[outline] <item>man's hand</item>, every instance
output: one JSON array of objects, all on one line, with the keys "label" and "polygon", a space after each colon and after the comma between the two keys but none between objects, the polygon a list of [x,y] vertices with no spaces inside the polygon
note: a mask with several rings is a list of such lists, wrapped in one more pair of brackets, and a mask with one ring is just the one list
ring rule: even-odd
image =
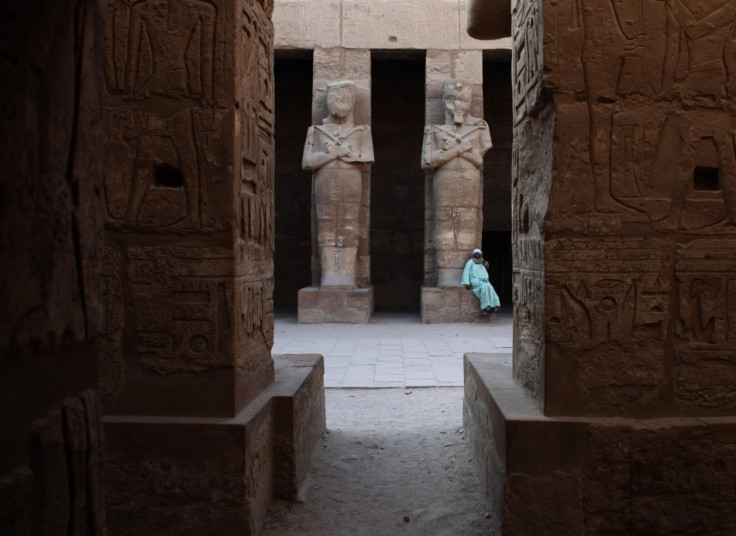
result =
[{"label": "man's hand", "polygon": [[467,290],[471,290],[472,288],[472,286],[470,285],[464,285],[464,286]]}]

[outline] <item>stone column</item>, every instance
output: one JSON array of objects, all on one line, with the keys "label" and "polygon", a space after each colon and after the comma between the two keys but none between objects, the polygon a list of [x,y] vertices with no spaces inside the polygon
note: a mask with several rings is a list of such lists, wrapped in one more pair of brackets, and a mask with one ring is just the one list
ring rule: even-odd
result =
[{"label": "stone column", "polygon": [[[482,228],[482,175],[467,170],[480,182],[474,186],[473,192],[480,194],[477,199],[471,192],[437,196],[435,176],[439,166],[424,161],[419,164],[428,170],[425,182],[425,266],[424,285],[421,290],[421,313],[423,323],[488,321],[488,317],[480,315],[478,301],[474,294],[460,285],[463,267],[470,257],[473,249],[481,246]],[[446,121],[446,108],[443,94],[445,82],[450,79],[459,79],[471,89],[471,102],[468,114],[473,120],[483,118],[482,81],[482,50],[428,50],[426,58],[426,102],[425,125],[443,125]],[[452,200],[469,196],[474,198],[465,200],[459,204],[476,207],[468,217],[459,216],[456,220],[463,220],[460,240],[449,239],[449,229],[456,226],[448,220],[455,207]],[[436,236],[439,221],[445,221],[448,225],[447,239]],[[488,148],[484,142],[481,156]],[[438,203],[444,208],[437,212]],[[460,249],[464,247],[468,250],[464,254]]]},{"label": "stone column", "polygon": [[100,76],[99,3],[94,0],[31,0],[27,2],[3,2],[0,15],[1,53],[0,187],[2,200],[0,211],[0,377],[0,504],[0,534],[12,536],[35,534],[84,534],[98,536],[106,534],[103,480],[103,443],[101,402],[96,392],[98,349],[96,345],[102,329],[102,278],[99,264],[102,236],[102,220],[99,199],[103,170],[101,103],[104,90]]},{"label": "stone column", "polygon": [[[105,272],[107,337],[101,367],[108,435],[114,438],[108,451],[112,526],[133,531],[167,517],[168,528],[206,527],[206,532],[256,531],[274,491],[273,472],[282,451],[273,429],[274,362],[270,352],[273,342],[273,59],[270,3],[234,3],[228,0],[144,1],[134,3],[118,0],[105,4],[105,78],[107,86],[104,114],[106,163],[104,191],[106,215]],[[173,488],[190,490],[179,499],[149,495],[145,483],[153,480]],[[316,431],[321,429],[319,413],[321,381],[304,379],[302,386],[312,384]],[[309,369],[318,377],[322,366],[315,361]],[[288,374],[288,363],[275,375]],[[214,505],[214,495],[228,498]]]},{"label": "stone column", "polygon": [[[370,165],[367,160],[362,166],[361,179],[361,197],[357,233],[358,237],[355,267],[355,284],[321,286],[323,282],[318,237],[317,213],[314,189],[312,197],[312,286],[300,290],[298,296],[298,322],[303,323],[337,322],[352,323],[368,323],[374,308],[373,290],[370,278]],[[354,84],[355,98],[353,110],[353,124],[370,126],[371,121],[370,102],[370,51],[366,49],[328,48],[315,47],[314,52],[314,67],[312,121],[313,125],[321,125],[326,117],[330,116],[326,99],[328,84],[348,79]]]},{"label": "stone column", "polygon": [[503,534],[526,534],[540,531],[570,534],[694,534],[735,532],[736,518],[733,507],[736,438],[736,323],[736,159],[734,147],[736,89],[731,75],[736,69],[736,41],[732,29],[736,5],[725,0],[703,4],[690,0],[678,2],[586,3],[572,1],[527,0],[514,2],[514,290],[515,318],[513,379],[491,357],[466,359],[466,418],[487,480],[496,513],[503,514]]},{"label": "stone column", "polygon": [[[272,380],[273,305],[271,300],[273,235],[272,188],[272,51],[257,40],[255,26],[263,26],[264,37],[270,37],[269,15],[252,9],[229,13],[228,4],[218,5],[202,0],[180,3],[138,2],[131,7],[115,1],[107,8],[105,146],[108,169],[105,175],[106,221],[106,272],[109,328],[121,346],[110,345],[103,380],[108,414],[186,414],[202,416],[234,416]],[[234,32],[240,22],[246,30]],[[193,388],[201,395],[192,398]],[[238,37],[236,44],[228,33]]]}]

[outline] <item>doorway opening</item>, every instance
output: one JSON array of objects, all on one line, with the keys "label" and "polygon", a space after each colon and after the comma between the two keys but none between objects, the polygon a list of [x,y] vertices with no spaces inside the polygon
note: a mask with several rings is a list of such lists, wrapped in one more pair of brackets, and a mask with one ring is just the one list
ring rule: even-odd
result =
[{"label": "doorway opening", "polygon": [[298,290],[311,285],[311,185],[312,173],[302,169],[301,164],[306,134],[311,123],[313,66],[311,50],[295,51],[277,51],[274,62],[275,88],[275,167],[274,175],[275,217],[274,286],[274,307],[279,310],[296,311],[298,300]]},{"label": "doorway opening", "polygon": [[484,118],[488,122],[492,137],[493,147],[484,157],[483,241],[482,247],[484,258],[490,262],[490,280],[499,296],[503,309],[512,307],[512,253],[511,238],[512,182],[511,178],[513,129],[511,70],[510,51],[489,51],[483,61],[483,100]]},{"label": "doorway opening", "polygon": [[371,170],[371,277],[374,290],[376,311],[419,311],[419,299],[424,267],[424,172],[421,168],[421,154],[424,124],[425,102],[425,51],[372,51],[372,126],[375,161]]}]

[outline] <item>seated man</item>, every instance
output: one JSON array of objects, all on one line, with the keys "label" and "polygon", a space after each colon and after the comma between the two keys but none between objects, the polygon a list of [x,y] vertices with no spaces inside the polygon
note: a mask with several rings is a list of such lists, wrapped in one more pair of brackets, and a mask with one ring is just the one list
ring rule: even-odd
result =
[{"label": "seated man", "polygon": [[477,248],[472,251],[472,258],[467,261],[463,273],[461,283],[467,289],[472,289],[480,301],[481,314],[487,315],[496,311],[500,306],[500,300],[492,285],[490,284],[488,271],[489,263],[483,259],[481,250]]}]

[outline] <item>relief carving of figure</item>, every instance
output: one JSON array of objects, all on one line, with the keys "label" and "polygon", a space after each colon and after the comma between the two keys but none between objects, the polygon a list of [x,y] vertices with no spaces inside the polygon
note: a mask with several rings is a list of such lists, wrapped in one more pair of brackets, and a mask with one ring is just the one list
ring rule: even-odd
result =
[{"label": "relief carving of figure", "polygon": [[321,286],[355,287],[355,275],[359,233],[363,164],[373,163],[374,157],[370,126],[353,124],[353,109],[355,101],[355,84],[350,81],[340,81],[328,84],[326,94],[328,114],[321,125],[313,125],[308,130],[303,157],[303,168],[313,171],[313,193],[316,207],[318,244],[321,264]]},{"label": "relief carving of figure", "polygon": [[125,92],[136,102],[134,116],[136,131],[129,139],[136,144],[136,162],[124,219],[125,223],[132,226],[137,224],[139,214],[149,188],[154,185],[171,188],[184,188],[187,214],[178,226],[199,227],[202,204],[207,200],[203,157],[199,154],[204,148],[199,147],[203,133],[194,116],[195,112],[211,103],[213,97],[214,45],[216,10],[212,3],[202,0],[186,0],[179,2],[163,0],[142,0],[132,4],[125,76]]},{"label": "relief carving of figure", "polygon": [[445,112],[445,123],[441,125],[430,125],[425,127],[422,160],[422,168],[434,171],[432,182],[432,197],[434,205],[434,221],[433,232],[438,274],[437,287],[458,286],[466,259],[467,252],[481,242],[482,224],[483,181],[482,176],[483,156],[492,146],[488,124],[483,120],[469,115],[473,89],[468,82],[456,79],[449,79],[444,82],[443,93]]},{"label": "relief carving of figure", "polygon": [[[624,206],[641,212],[663,229],[705,230],[733,226],[736,222],[736,189],[733,185],[736,172],[736,159],[730,134],[733,130],[732,114],[720,106],[719,100],[733,98],[736,67],[736,3],[729,0],[702,2],[695,0],[610,0],[606,17],[593,17],[594,10],[586,11],[589,38],[583,50],[583,65],[589,100],[591,133],[590,154],[596,191],[596,210],[601,213],[618,213]],[[602,40],[610,24],[615,30],[605,57],[600,54]],[[662,108],[660,101],[682,101],[683,109]],[[715,177],[704,185],[698,178],[703,170]],[[713,156],[704,156],[700,148],[705,145],[713,145]],[[692,200],[702,209],[691,211]]]}]

